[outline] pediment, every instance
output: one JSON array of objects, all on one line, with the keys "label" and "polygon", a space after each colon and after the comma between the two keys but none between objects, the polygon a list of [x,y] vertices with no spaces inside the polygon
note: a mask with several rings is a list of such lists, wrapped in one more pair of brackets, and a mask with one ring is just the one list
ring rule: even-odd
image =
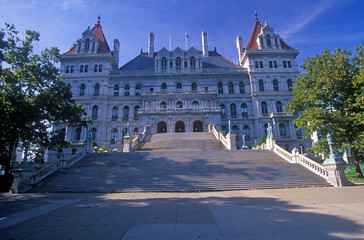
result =
[{"label": "pediment", "polygon": [[183,50],[178,46],[177,47],[177,48],[172,51],[174,55],[183,56],[185,51]]},{"label": "pediment", "polygon": [[82,39],[87,39],[87,38],[91,40],[95,40],[96,38],[94,34],[90,29],[90,27],[88,27],[88,29],[83,32],[82,35]]}]

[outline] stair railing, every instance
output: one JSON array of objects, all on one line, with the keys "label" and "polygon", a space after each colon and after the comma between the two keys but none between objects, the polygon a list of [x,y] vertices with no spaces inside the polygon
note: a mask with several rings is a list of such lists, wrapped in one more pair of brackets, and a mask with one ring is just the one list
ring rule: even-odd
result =
[{"label": "stair railing", "polygon": [[215,127],[215,124],[210,124],[208,125],[209,131],[209,133],[213,133],[213,134],[217,140],[221,142],[228,150],[236,150],[236,145],[235,141],[236,135],[234,134],[230,134],[230,133],[225,137],[223,133],[224,132],[218,132]]},{"label": "stair railing", "polygon": [[144,129],[142,133],[135,136],[132,141],[132,149],[136,149],[141,142],[145,142],[144,141],[146,137],[150,132],[150,126],[148,125],[143,127],[145,128]]}]

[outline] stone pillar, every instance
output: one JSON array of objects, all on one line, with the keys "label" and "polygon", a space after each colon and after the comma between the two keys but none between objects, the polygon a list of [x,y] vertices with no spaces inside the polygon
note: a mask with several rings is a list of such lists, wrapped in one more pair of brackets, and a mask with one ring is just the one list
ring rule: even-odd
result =
[{"label": "stone pillar", "polygon": [[212,133],[214,128],[215,128],[216,124],[208,124],[208,132],[211,133]]},{"label": "stone pillar", "polygon": [[298,159],[299,150],[295,147],[294,147],[292,151],[292,162],[297,163],[299,162]]},{"label": "stone pillar", "polygon": [[17,169],[13,169],[12,172],[14,179],[10,189],[10,193],[23,193],[29,191],[32,187],[30,183],[31,177],[35,170],[31,167],[26,167],[28,168]]},{"label": "stone pillar", "polygon": [[334,162],[332,161],[325,161],[323,165],[325,165],[324,166],[328,172],[328,177],[326,180],[335,187],[340,187],[349,185],[349,183],[345,175],[346,163],[343,161]]},{"label": "stone pillar", "polygon": [[236,134],[230,134],[230,133],[225,137],[228,139],[229,143],[229,150],[234,150],[238,149],[236,147]]},{"label": "stone pillar", "polygon": [[132,138],[129,136],[124,136],[123,139],[123,152],[131,152],[132,150]]}]

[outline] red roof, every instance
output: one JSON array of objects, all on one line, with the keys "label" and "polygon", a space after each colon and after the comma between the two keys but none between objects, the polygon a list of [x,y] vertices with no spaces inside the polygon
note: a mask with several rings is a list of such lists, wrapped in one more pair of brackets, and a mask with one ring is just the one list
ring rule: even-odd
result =
[{"label": "red roof", "polygon": [[[260,23],[257,17],[257,14],[255,14],[255,24],[252,32],[246,47],[246,49],[251,50],[258,50],[259,48],[257,41],[258,37],[259,33],[260,35],[261,29],[265,26],[261,23]],[[293,49],[293,48],[289,46],[281,39],[280,40],[280,44],[282,49],[286,49],[288,50]]]},{"label": "red roof", "polygon": [[[99,41],[99,46],[97,54],[98,53],[107,53],[111,52],[108,44],[104,35],[103,30],[102,32],[102,27],[100,23],[100,18],[99,16],[97,24],[95,24],[95,25],[91,30]],[[76,54],[76,49],[77,45],[75,42],[74,44],[69,51],[64,54],[66,55]]]}]

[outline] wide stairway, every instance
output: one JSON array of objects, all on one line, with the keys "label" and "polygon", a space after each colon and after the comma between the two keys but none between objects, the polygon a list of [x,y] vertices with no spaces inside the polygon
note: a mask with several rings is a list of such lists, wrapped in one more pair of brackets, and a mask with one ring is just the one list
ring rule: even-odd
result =
[{"label": "wide stairway", "polygon": [[173,134],[155,134],[150,136],[139,150],[129,153],[109,153],[89,154],[79,162],[69,169],[62,169],[39,183],[30,192],[139,192],[162,191],[209,191],[275,188],[323,186],[330,186],[326,181],[297,164],[290,164],[271,151],[265,150],[246,150],[228,151],[209,133],[177,133]]}]

